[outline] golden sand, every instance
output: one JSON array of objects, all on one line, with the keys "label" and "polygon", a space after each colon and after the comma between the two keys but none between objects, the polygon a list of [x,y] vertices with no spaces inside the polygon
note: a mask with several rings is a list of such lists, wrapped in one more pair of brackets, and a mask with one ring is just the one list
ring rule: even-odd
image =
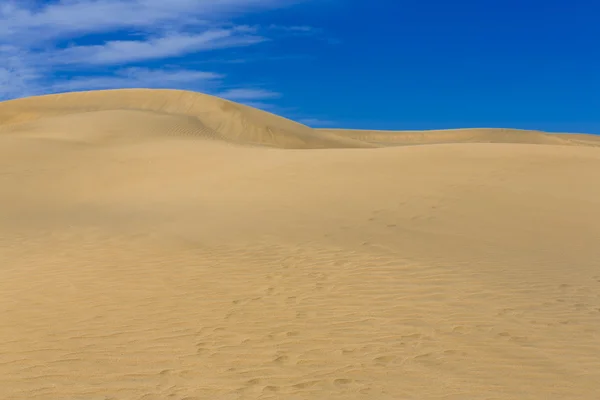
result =
[{"label": "golden sand", "polygon": [[89,400],[386,399],[599,399],[600,387],[600,141],[589,135],[553,135],[541,132],[487,129],[417,132],[316,130],[271,114],[206,95],[168,90],[117,90],[36,97],[0,103],[0,399]]}]

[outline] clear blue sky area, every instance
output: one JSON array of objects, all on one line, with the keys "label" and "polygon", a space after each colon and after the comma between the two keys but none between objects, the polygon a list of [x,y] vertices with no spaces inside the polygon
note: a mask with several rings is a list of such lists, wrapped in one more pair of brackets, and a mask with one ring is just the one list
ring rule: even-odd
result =
[{"label": "clear blue sky area", "polygon": [[[67,2],[50,1],[14,2],[0,12],[0,55],[11,61],[0,66],[0,81],[6,98],[39,93],[132,86],[165,87],[203,91],[241,101],[312,125],[366,129],[428,129],[470,127],[503,127],[600,134],[600,1],[586,0],[323,0],[289,1],[231,0],[218,2],[179,0],[166,1],[148,0],[78,0]],[[61,20],[60,15],[89,19],[79,27]],[[100,16],[104,11],[121,22],[112,24]]]}]

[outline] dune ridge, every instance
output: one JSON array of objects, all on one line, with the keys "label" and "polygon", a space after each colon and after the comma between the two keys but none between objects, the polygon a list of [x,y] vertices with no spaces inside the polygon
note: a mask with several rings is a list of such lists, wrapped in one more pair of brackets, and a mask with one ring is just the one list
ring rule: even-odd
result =
[{"label": "dune ridge", "polygon": [[[125,89],[85,92],[79,92],[26,98],[0,103],[0,126],[4,126],[3,131],[36,130],[35,125],[37,121],[53,117],[64,131],[71,123],[70,118],[89,118],[88,124],[106,123],[112,119],[116,119],[123,130],[123,119],[117,116],[111,117],[108,112],[130,112],[147,113],[149,121],[163,119],[162,125],[166,124],[166,117],[170,117],[171,128],[166,130],[167,134],[176,135],[182,131],[188,134],[208,138],[226,140],[236,144],[259,145],[288,148],[359,147],[374,147],[369,144],[328,134],[319,135],[309,127],[270,113],[205,94],[172,90]],[[129,131],[147,127],[137,123],[127,125]]]},{"label": "dune ridge", "polygon": [[[63,139],[73,136],[74,141],[86,134],[82,132],[82,127],[100,124],[103,128],[94,132],[112,132],[110,137],[126,141],[131,137],[148,138],[159,132],[174,136],[193,136],[245,145],[259,145],[280,148],[369,148],[393,145],[434,144],[443,143],[523,143],[574,146],[597,146],[597,138],[592,135],[561,135],[542,132],[512,129],[484,128],[420,131],[383,131],[336,129],[314,129],[274,114],[205,94],[174,90],[138,89],[122,89],[67,93],[41,96],[13,100],[0,103],[0,132],[37,132],[39,123],[43,124],[43,130],[60,131]],[[70,132],[70,126],[76,126],[77,133]]]},{"label": "dune ridge", "polygon": [[344,137],[380,145],[405,145],[428,144],[459,143],[511,143],[574,146],[593,146],[597,144],[593,135],[554,134],[538,131],[498,128],[466,128],[462,129],[430,130],[424,131],[381,131],[337,129],[318,129],[319,132],[332,133]]},{"label": "dune ridge", "polygon": [[467,130],[429,132],[323,131],[210,96],[177,91],[123,90],[44,96],[0,103],[0,398],[10,400],[178,400],[315,399],[330,400],[597,399],[600,392],[600,170],[600,152],[592,135],[561,136],[529,131]]}]

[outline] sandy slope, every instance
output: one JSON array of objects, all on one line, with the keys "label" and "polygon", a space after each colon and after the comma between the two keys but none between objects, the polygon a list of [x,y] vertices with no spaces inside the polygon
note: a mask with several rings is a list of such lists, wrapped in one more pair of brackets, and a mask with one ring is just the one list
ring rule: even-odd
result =
[{"label": "sandy slope", "polygon": [[600,147],[600,135],[577,134],[560,134],[559,136],[578,143],[581,144],[594,147]]},{"label": "sandy slope", "polygon": [[388,145],[406,145],[429,144],[458,143],[512,143],[574,146],[581,145],[587,146],[594,145],[600,145],[600,142],[596,142],[597,138],[591,135],[552,134],[539,131],[532,131],[512,129],[484,128],[433,130],[427,131],[381,131],[334,129],[318,129],[319,132],[331,134],[363,141],[375,144]]},{"label": "sandy slope", "polygon": [[306,126],[266,112],[211,96],[197,93],[171,90],[146,90],[135,89],[86,92],[35,97],[6,102],[0,107],[0,125],[5,125],[4,132],[42,132],[47,136],[47,124],[52,136],[57,130],[62,138],[65,134],[74,140],[80,140],[81,131],[80,124],[84,126],[85,136],[91,135],[95,138],[110,136],[159,134],[159,136],[196,136],[213,139],[218,139],[239,144],[249,144],[287,148],[375,147],[369,144],[333,135],[318,133]]},{"label": "sandy slope", "polygon": [[[546,134],[512,132],[496,140],[493,132],[479,134],[503,143],[471,143],[456,136],[447,144],[345,150],[386,142],[379,137],[321,133],[291,121],[203,95],[162,91],[116,91],[34,98],[0,104],[0,399],[9,399],[483,399],[597,399],[600,388],[600,154],[593,137],[574,138],[578,144],[543,146],[530,143]],[[270,147],[336,148],[317,150],[284,150]],[[431,140],[417,133],[419,144]]]}]

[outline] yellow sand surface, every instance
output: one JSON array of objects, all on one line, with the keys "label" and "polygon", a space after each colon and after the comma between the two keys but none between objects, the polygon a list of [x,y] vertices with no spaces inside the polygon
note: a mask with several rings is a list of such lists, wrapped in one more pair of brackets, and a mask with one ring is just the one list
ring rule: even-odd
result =
[{"label": "yellow sand surface", "polygon": [[0,399],[91,400],[386,399],[599,399],[600,385],[600,141],[589,135],[554,135],[541,132],[489,129],[417,132],[317,130],[268,113],[206,95],[168,90],[116,90],[35,97],[0,103]]}]

